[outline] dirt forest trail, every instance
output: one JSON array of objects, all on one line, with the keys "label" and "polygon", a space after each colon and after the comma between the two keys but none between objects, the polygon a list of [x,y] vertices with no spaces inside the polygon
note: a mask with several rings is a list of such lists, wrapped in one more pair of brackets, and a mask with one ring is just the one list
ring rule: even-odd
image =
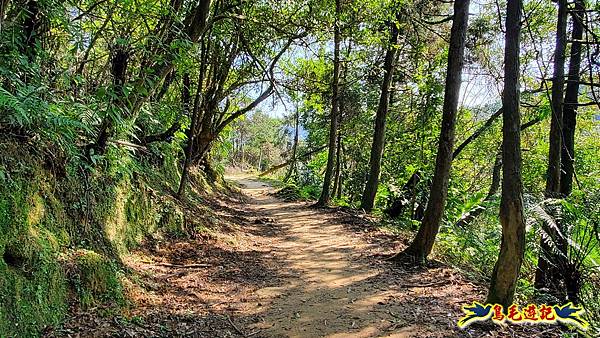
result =
[{"label": "dirt forest trail", "polygon": [[[195,238],[149,243],[123,260],[138,280],[125,287],[133,304],[125,315],[106,315],[96,310],[75,312],[64,326],[48,333],[48,337],[370,337],[535,337],[539,328],[495,327],[501,331],[485,332],[480,326],[461,330],[455,324],[461,316],[461,305],[485,298],[485,289],[470,282],[453,268],[437,263],[425,268],[396,265],[381,258],[400,249],[399,238],[382,233],[358,215],[335,209],[316,209],[308,202],[285,202],[271,195],[275,188],[249,176],[238,175],[227,178],[240,186],[243,196],[214,200],[212,207],[219,218],[235,225],[234,229],[223,229],[208,237],[200,235]],[[549,329],[542,336],[553,337]]]},{"label": "dirt forest trail", "polygon": [[[433,280],[435,276],[414,276],[410,279],[398,280],[391,275],[388,267],[379,267],[369,260],[369,251],[376,244],[369,244],[359,236],[348,231],[340,221],[340,215],[330,211],[310,208],[307,203],[287,203],[270,196],[271,187],[253,179],[240,179],[240,183],[245,193],[252,198],[249,208],[271,220],[278,229],[278,239],[272,248],[283,261],[288,278],[279,286],[263,288],[255,291],[259,297],[270,304],[264,322],[256,325],[266,337],[392,337],[451,336],[450,332],[455,325],[456,311],[462,301],[454,286],[449,292],[444,291],[444,285],[451,285],[453,276],[447,271],[439,271],[442,278]],[[431,300],[447,302],[433,310],[428,306]],[[435,287],[437,300],[427,298],[435,296],[426,290]],[[421,323],[435,318],[436,322],[427,324]],[[402,300],[409,297],[413,299],[409,303]],[[439,332],[443,326],[445,333]]]}]

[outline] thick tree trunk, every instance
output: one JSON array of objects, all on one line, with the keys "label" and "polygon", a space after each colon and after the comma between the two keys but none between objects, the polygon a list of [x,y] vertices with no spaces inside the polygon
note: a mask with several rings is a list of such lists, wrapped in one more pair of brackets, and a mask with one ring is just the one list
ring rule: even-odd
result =
[{"label": "thick tree trunk", "polygon": [[393,77],[394,70],[397,51],[398,36],[399,34],[396,22],[390,23],[390,36],[388,48],[386,52],[384,64],[384,75],[381,87],[379,102],[375,120],[374,134],[370,153],[369,170],[367,181],[361,200],[361,208],[368,212],[372,211],[378,187],[380,172],[385,140],[385,135],[386,121],[390,99],[390,89]]},{"label": "thick tree trunk", "polygon": [[505,69],[503,97],[503,147],[502,151],[503,173],[500,213],[500,221],[502,225],[502,237],[499,256],[492,273],[490,289],[487,298],[487,303],[497,303],[502,305],[506,308],[512,303],[516,285],[524,255],[525,245],[525,226],[522,195],[523,189],[522,183],[521,168],[519,89],[520,64],[519,60],[522,0],[507,0],[506,34],[505,43]]},{"label": "thick tree trunk", "polygon": [[316,205],[319,206],[325,206],[329,204],[330,200],[330,190],[334,167],[336,154],[336,147],[338,123],[339,105],[339,89],[340,67],[340,53],[341,31],[339,20],[341,12],[341,0],[336,0],[335,19],[334,44],[334,65],[332,87],[332,104],[330,117],[329,148],[326,168],[321,195]]},{"label": "thick tree trunk", "polygon": [[575,0],[575,12],[571,14],[573,19],[572,38],[573,42],[571,46],[568,76],[568,81],[566,87],[562,122],[564,143],[562,148],[561,157],[561,163],[560,194],[563,196],[569,196],[572,190],[574,170],[574,159],[575,155],[574,142],[576,123],[577,107],[578,103],[581,60],[581,51],[582,47],[581,43],[583,31],[583,20],[581,16],[585,9],[585,2],[582,0]]},{"label": "thick tree trunk", "polygon": [[403,255],[411,257],[417,261],[424,261],[431,252],[442,218],[446,200],[453,153],[454,138],[462,71],[464,60],[464,50],[468,25],[468,18],[469,0],[456,0],[454,4],[454,16],[451,32],[443,111],[442,122],[434,175],[428,203],[421,226],[413,242],[404,250]]},{"label": "thick tree trunk", "polygon": [[[545,197],[550,198],[560,198],[560,190],[562,139],[563,101],[564,87],[564,70],[566,43],[567,13],[567,0],[558,0],[558,14],[556,40],[556,46],[554,56],[554,70],[552,92],[552,114],[549,141],[549,147],[548,164]],[[534,285],[537,290],[548,288],[552,294],[558,298],[563,298],[560,285],[562,255],[556,255],[548,242],[555,238],[560,241],[560,238],[551,227],[543,225],[542,230],[549,234],[546,240],[543,236],[540,242],[540,254],[538,260],[538,266],[536,271]],[[562,247],[561,243],[556,243],[558,247]]]},{"label": "thick tree trunk", "polygon": [[[196,137],[192,135],[188,140],[187,146],[182,173],[177,193],[178,198],[184,197],[183,196],[187,182],[189,179],[189,168],[194,164],[202,164],[205,159],[206,155],[210,149],[211,141],[207,141],[207,139],[201,136]],[[196,127],[194,123],[192,123],[193,127]]]}]

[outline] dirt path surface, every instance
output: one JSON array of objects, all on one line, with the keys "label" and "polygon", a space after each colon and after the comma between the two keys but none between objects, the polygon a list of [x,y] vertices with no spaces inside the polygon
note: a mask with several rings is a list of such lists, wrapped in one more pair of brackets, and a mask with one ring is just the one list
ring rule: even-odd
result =
[{"label": "dirt path surface", "polygon": [[99,309],[76,312],[62,328],[50,332],[48,336],[94,337],[103,336],[134,337],[483,337],[532,336],[540,328],[501,328],[501,332],[484,332],[482,328],[458,329],[455,324],[461,315],[460,307],[466,303],[484,298],[483,290],[467,281],[453,269],[440,264],[426,269],[395,265],[380,258],[380,254],[398,251],[397,239],[380,233],[359,216],[337,210],[312,208],[308,203],[288,203],[271,196],[273,188],[252,178],[238,176],[233,178],[241,186],[246,198],[230,198],[213,201],[218,220],[234,225],[211,234],[199,233],[191,239],[159,241],[150,244],[126,258],[125,262],[138,279],[127,288],[133,303],[128,313],[118,315],[104,314]]},{"label": "dirt path surface", "polygon": [[[279,236],[273,246],[274,251],[284,263],[285,271],[290,277],[281,285],[259,289],[256,293],[264,303],[269,303],[264,322],[257,325],[267,337],[402,337],[451,336],[461,301],[460,295],[464,292],[473,293],[469,285],[463,285],[465,290],[457,289],[455,278],[449,270],[442,269],[414,275],[410,278],[396,279],[390,267],[375,263],[369,259],[371,251],[378,250],[348,229],[342,216],[336,212],[310,208],[306,203],[284,203],[266,194],[270,189],[259,182],[251,180],[242,180],[245,192],[254,198],[250,208],[272,219],[279,231]],[[432,303],[439,306],[431,310]]]}]

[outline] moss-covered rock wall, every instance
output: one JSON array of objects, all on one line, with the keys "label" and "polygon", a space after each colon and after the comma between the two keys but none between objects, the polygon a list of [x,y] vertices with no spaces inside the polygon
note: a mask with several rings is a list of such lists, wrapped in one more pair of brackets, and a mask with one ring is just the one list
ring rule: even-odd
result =
[{"label": "moss-covered rock wall", "polygon": [[[184,215],[178,204],[167,191],[178,173],[162,173],[158,170],[138,164],[137,169],[145,175],[110,173],[110,168],[85,168],[68,163],[49,162],[43,154],[38,154],[33,147],[3,142],[0,146],[0,337],[24,337],[35,336],[48,326],[59,325],[71,305],[85,307],[107,302],[120,306],[125,304],[121,282],[123,268],[120,257],[149,237],[164,233],[178,234],[184,231]],[[158,183],[151,188],[141,177],[153,179]],[[164,167],[177,169],[174,165]]]}]

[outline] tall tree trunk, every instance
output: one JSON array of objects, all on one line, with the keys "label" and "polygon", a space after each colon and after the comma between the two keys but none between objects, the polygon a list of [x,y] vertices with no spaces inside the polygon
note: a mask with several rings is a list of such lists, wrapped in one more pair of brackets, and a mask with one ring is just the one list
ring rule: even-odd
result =
[{"label": "tall tree trunk", "polygon": [[330,118],[329,143],[327,164],[323,184],[322,191],[316,206],[325,206],[329,204],[330,200],[330,189],[335,161],[335,157],[337,136],[339,107],[339,88],[340,66],[340,53],[341,31],[339,20],[341,12],[341,0],[335,0],[335,17],[334,40],[334,65],[332,87],[332,104]]},{"label": "tall tree trunk", "polygon": [[[133,92],[132,96],[128,98],[126,103],[127,109],[127,116],[135,120],[142,106],[148,99],[152,97],[165,78],[172,72],[175,66],[175,60],[172,55],[166,54],[163,63],[157,63],[150,67],[153,70],[148,72],[154,74],[155,78],[151,81],[143,76],[139,78],[132,85],[136,87],[146,88],[144,91],[136,90]],[[206,26],[210,10],[211,0],[200,0],[196,6],[192,7],[184,20],[186,34],[188,39],[193,43],[197,42],[201,36]],[[91,148],[103,153],[106,146],[102,146],[102,141],[107,140],[111,133],[112,122],[105,120],[102,123],[95,143],[87,146],[88,155]],[[167,42],[172,42],[175,36],[167,39]]]},{"label": "tall tree trunk", "polygon": [[283,181],[288,182],[292,176],[293,172],[295,171],[296,165],[296,161],[297,149],[299,141],[299,110],[297,105],[296,104],[295,119],[295,131],[293,143],[292,148],[292,158],[293,162],[291,163],[289,167],[286,175]]},{"label": "tall tree trunk", "polygon": [[204,87],[205,79],[210,77],[206,74],[208,70],[207,63],[209,62],[207,56],[210,50],[211,44],[206,42],[206,39],[201,39],[200,44],[201,53],[199,70],[191,116],[191,124],[187,132],[187,142],[184,149],[184,160],[182,172],[176,195],[178,199],[184,195],[186,183],[189,175],[189,168],[192,162],[194,151],[194,146],[196,143],[196,136],[198,133],[199,122],[203,120],[205,114],[204,95]]},{"label": "tall tree trunk", "polygon": [[585,10],[585,2],[582,0],[575,0],[575,10],[572,14],[573,21],[572,36],[573,42],[571,46],[568,76],[568,81],[566,87],[562,122],[564,143],[562,148],[561,157],[561,165],[560,192],[562,196],[569,196],[572,190],[574,170],[574,160],[575,154],[574,141],[578,100],[581,62],[581,51],[582,47],[581,43],[583,32],[583,20],[582,15]]},{"label": "tall tree trunk", "polygon": [[343,190],[343,174],[345,167],[345,165],[343,165],[343,159],[342,155],[343,151],[343,146],[341,137],[340,136],[339,142],[338,159],[340,167],[339,171],[338,180],[337,190],[335,192],[337,200],[341,199]]},{"label": "tall tree trunk", "polygon": [[246,163],[245,157],[245,153],[244,142],[242,137],[240,137],[240,143],[241,155],[241,159],[240,164],[241,162],[242,169],[245,168],[245,161]]},{"label": "tall tree trunk", "polygon": [[[152,71],[148,72],[154,74],[155,78],[148,82],[146,78],[142,77],[138,79],[134,86],[144,86],[147,90],[142,94],[136,94],[130,105],[130,116],[136,117],[143,104],[151,97],[152,97],[163,81],[175,67],[175,59],[171,54],[160,55],[164,57],[164,62],[151,65]],[[202,34],[206,28],[211,7],[211,0],[199,0],[189,11],[186,15],[183,22],[185,26],[184,30],[186,34],[186,38],[192,43],[196,43],[201,38]],[[174,35],[169,37],[162,43],[167,46],[178,36]],[[175,33],[177,30],[173,30]]]},{"label": "tall tree trunk", "polygon": [[[560,190],[562,139],[563,102],[564,86],[564,70],[566,43],[567,13],[567,0],[558,0],[558,14],[556,40],[556,46],[554,56],[554,69],[552,91],[552,114],[549,141],[549,147],[548,164],[545,197],[550,198],[560,198]],[[552,294],[558,298],[563,298],[560,283],[562,254],[556,255],[548,242],[554,238],[562,242],[559,235],[550,227],[544,223],[542,228],[549,236],[543,236],[540,241],[540,251],[534,284],[536,289],[548,288]],[[556,243],[558,247],[562,247],[561,243]]]},{"label": "tall tree trunk", "polygon": [[468,18],[469,0],[456,0],[454,4],[454,17],[451,32],[443,111],[442,122],[434,175],[428,203],[419,231],[409,247],[404,250],[403,255],[411,257],[420,262],[424,261],[431,252],[441,222],[446,201],[453,152],[454,138],[462,71],[464,60],[464,50],[468,25]]},{"label": "tall tree trunk", "polygon": [[506,308],[512,303],[516,285],[524,255],[525,245],[525,226],[522,195],[523,191],[521,171],[520,125],[519,88],[520,60],[519,60],[522,0],[507,0],[505,50],[505,61],[503,99],[503,147],[502,151],[503,173],[502,190],[500,210],[500,221],[502,225],[502,237],[499,256],[492,273],[487,303],[497,303],[502,305]]},{"label": "tall tree trunk", "polygon": [[549,148],[547,176],[545,193],[546,197],[559,197],[560,185],[560,170],[562,138],[561,133],[561,129],[563,110],[564,78],[564,70],[566,43],[567,5],[566,0],[558,0],[558,14],[556,40],[556,46],[554,54],[554,69],[551,93],[552,95],[551,100],[552,114],[549,138]]},{"label": "tall tree trunk", "polygon": [[332,194],[337,197],[337,193],[339,188],[341,171],[341,132],[342,131],[338,130],[337,140],[336,161],[334,177],[334,182],[332,191],[333,193]]},{"label": "tall tree trunk", "polygon": [[374,134],[370,153],[369,170],[367,181],[361,200],[361,208],[368,212],[372,211],[378,187],[380,172],[385,140],[385,135],[386,121],[390,99],[390,89],[393,77],[394,70],[397,51],[398,36],[399,34],[396,22],[390,22],[390,37],[384,63],[384,75],[382,83],[379,102],[375,120]]}]

